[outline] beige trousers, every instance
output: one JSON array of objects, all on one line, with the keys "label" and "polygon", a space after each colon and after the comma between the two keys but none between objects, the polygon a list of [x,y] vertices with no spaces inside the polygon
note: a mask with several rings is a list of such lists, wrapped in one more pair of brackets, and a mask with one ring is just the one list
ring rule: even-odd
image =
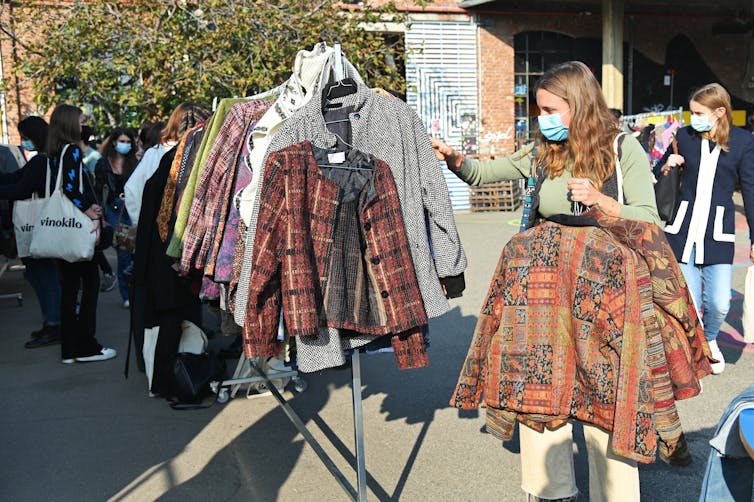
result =
[{"label": "beige trousers", "polygon": [[[575,496],[578,492],[575,480],[573,453],[572,424],[568,423],[554,431],[546,430],[541,433],[519,423],[520,446],[522,469],[522,489],[529,494],[544,499],[557,499]],[[595,426],[583,423],[589,469],[589,502],[640,502],[639,474],[636,462],[612,454],[609,447],[612,435]]]}]

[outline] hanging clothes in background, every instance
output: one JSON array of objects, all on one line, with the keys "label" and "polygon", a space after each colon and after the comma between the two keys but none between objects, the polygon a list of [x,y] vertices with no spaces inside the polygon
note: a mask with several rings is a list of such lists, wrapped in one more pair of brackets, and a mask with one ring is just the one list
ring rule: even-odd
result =
[{"label": "hanging clothes in background", "polygon": [[163,242],[167,243],[175,224],[175,214],[173,208],[179,204],[189,176],[204,135],[204,124],[200,123],[188,131],[185,140],[180,142],[179,147],[183,153],[179,162],[173,162],[166,182],[157,222],[160,236]]},{"label": "hanging clothes in background", "polygon": [[180,277],[172,266],[172,262],[165,254],[166,243],[162,240],[157,227],[159,213],[167,180],[174,164],[180,163],[179,148],[173,148],[163,156],[156,171],[146,182],[142,198],[142,208],[137,229],[136,251],[134,257],[134,285],[132,309],[132,330],[138,355],[141,355],[145,330],[159,326],[159,334],[155,351],[154,377],[149,390],[154,394],[169,397],[174,391],[171,382],[172,361],[177,353],[181,334],[181,324],[185,319],[201,326],[201,304],[197,294],[200,277],[196,274],[192,277]]},{"label": "hanging clothes in background", "polygon": [[[442,172],[437,170],[435,157],[426,131],[419,117],[405,102],[376,93],[364,85],[357,83],[357,92],[332,100],[332,104],[341,106],[327,111],[327,120],[323,114],[322,100],[311,101],[285,123],[273,140],[269,151],[275,151],[308,139],[317,147],[328,149],[338,146],[339,138],[327,128],[326,121],[347,120],[352,132],[348,146],[373,155],[387,163],[393,174],[398,190],[403,217],[411,244],[411,252],[425,308],[429,317],[437,317],[448,311],[449,306],[439,278],[455,278],[465,271],[467,263],[456,228],[448,191]],[[255,221],[258,211],[258,202],[252,214],[247,247],[253,247]],[[244,269],[249,269],[245,260]],[[429,227],[427,233],[425,217]]]},{"label": "hanging clothes in background", "polygon": [[368,88],[352,65],[342,58],[343,80],[335,80],[335,50],[323,43],[297,55],[291,77],[282,85],[258,98],[222,99],[210,120],[186,133],[165,181],[154,227],[173,269],[185,278],[203,277],[199,295],[205,300],[215,301],[242,326],[247,358],[285,357],[295,347],[299,370],[312,371],[342,365],[351,349],[364,346],[389,347],[401,369],[427,366],[428,318],[444,314],[449,308],[442,284],[457,297],[467,261],[456,229],[447,187],[421,120],[406,103]]},{"label": "hanging clothes in background", "polygon": [[[403,218],[411,245],[411,256],[428,318],[445,314],[449,307],[439,277],[451,282],[461,276],[466,266],[466,260],[455,225],[447,187],[441,172],[436,169],[436,158],[421,120],[407,104],[397,99],[377,93],[356,80],[354,92],[328,100],[323,97],[310,101],[284,124],[274,138],[269,149],[273,151],[307,140],[319,148],[330,149],[336,147],[354,148],[371,154],[387,163],[392,172],[397,186]],[[355,343],[366,344],[366,339],[354,340],[332,328],[322,329],[318,337],[304,337],[297,340],[300,368],[317,369],[316,363],[327,361],[345,361],[342,354],[346,344]],[[240,276],[236,306],[245,301],[247,288],[241,288],[241,284],[252,268],[251,258],[246,254]],[[247,237],[246,249],[253,249],[258,209],[257,203],[252,214]],[[308,361],[303,361],[302,354],[307,354]],[[331,133],[330,126],[340,134]],[[236,307],[236,320],[240,310]]]},{"label": "hanging clothes in background", "polygon": [[[205,166],[199,165],[198,180],[190,207],[183,237],[179,268],[182,273],[188,273],[192,265],[204,271],[206,276],[213,278],[217,253],[222,242],[227,216],[233,197],[231,190],[246,143],[246,139],[252,123],[258,122],[273,103],[267,101],[253,101],[233,104],[219,130],[207,159]],[[240,167],[247,170],[246,164],[242,163]]]},{"label": "hanging clothes in background", "polygon": [[683,126],[683,107],[678,109],[658,112],[650,112],[632,115],[625,115],[620,118],[620,123],[623,130],[635,136],[644,147],[650,162],[650,166],[654,169],[656,165],[663,157],[672,144],[677,130]]},{"label": "hanging clothes in background", "polygon": [[649,151],[650,166],[654,168],[658,162],[662,159],[666,152],[670,148],[676,132],[681,127],[681,123],[678,119],[671,122],[665,123],[660,123],[656,125],[651,133],[651,143],[652,147]]}]

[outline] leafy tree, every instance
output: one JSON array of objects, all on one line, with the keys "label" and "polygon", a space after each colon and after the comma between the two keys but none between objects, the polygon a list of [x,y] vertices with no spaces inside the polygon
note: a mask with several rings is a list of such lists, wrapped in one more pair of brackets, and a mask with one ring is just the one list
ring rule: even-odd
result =
[{"label": "leafy tree", "polygon": [[0,14],[2,35],[11,38],[18,48],[19,56],[4,84],[9,92],[17,82],[30,85],[40,108],[48,109],[60,102],[92,105],[95,123],[101,126],[136,125],[145,120],[165,119],[178,103],[185,101],[195,101],[209,106],[213,97],[243,96],[274,87],[288,78],[296,53],[302,49],[310,49],[316,42],[341,43],[344,55],[356,66],[368,84],[404,92],[402,37],[363,28],[386,22],[406,22],[405,16],[391,3],[372,8],[359,5],[347,10],[336,0],[172,0],[136,1],[74,0],[64,3],[32,2],[3,2]]}]

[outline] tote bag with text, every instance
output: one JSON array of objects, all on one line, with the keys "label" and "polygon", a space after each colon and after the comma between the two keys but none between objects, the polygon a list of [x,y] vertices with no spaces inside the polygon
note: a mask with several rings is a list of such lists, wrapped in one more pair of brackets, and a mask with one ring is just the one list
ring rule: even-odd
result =
[{"label": "tote bag with text", "polygon": [[40,199],[34,191],[30,199],[14,201],[14,203],[12,219],[16,241],[18,256],[22,258],[31,256],[30,247],[32,239],[32,232],[39,218],[39,214],[50,196],[50,170],[48,165],[46,170],[45,191],[45,197]]},{"label": "tote bag with text", "polygon": [[[31,255],[36,258],[58,258],[70,262],[87,261],[92,259],[97,236],[97,225],[63,193],[62,185],[64,173],[63,168],[63,161],[68,144],[60,154],[60,164],[53,193],[46,201],[32,232],[32,240],[30,248]],[[79,175],[79,190],[83,193],[83,180],[82,163],[80,159],[78,163]]]}]

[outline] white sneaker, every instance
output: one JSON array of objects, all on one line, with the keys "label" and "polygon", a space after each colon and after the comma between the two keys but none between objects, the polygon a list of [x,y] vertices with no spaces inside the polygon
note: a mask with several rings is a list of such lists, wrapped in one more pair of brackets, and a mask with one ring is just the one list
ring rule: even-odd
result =
[{"label": "white sneaker", "polygon": [[72,364],[76,362],[76,359],[74,358],[67,358],[61,360],[62,364]]},{"label": "white sneaker", "polygon": [[125,309],[129,309],[130,307],[130,301],[127,299],[123,302],[122,307]]},{"label": "white sneaker", "polygon": [[715,363],[711,363],[712,371],[713,374],[720,374],[724,372],[725,366],[725,362],[723,354],[719,348],[716,340],[709,341],[708,339],[708,344],[710,348],[712,357],[720,362]]},{"label": "white sneaker", "polygon": [[91,362],[108,360],[117,357],[117,352],[115,349],[103,347],[99,353],[91,356],[80,357],[74,358],[78,362]]}]

